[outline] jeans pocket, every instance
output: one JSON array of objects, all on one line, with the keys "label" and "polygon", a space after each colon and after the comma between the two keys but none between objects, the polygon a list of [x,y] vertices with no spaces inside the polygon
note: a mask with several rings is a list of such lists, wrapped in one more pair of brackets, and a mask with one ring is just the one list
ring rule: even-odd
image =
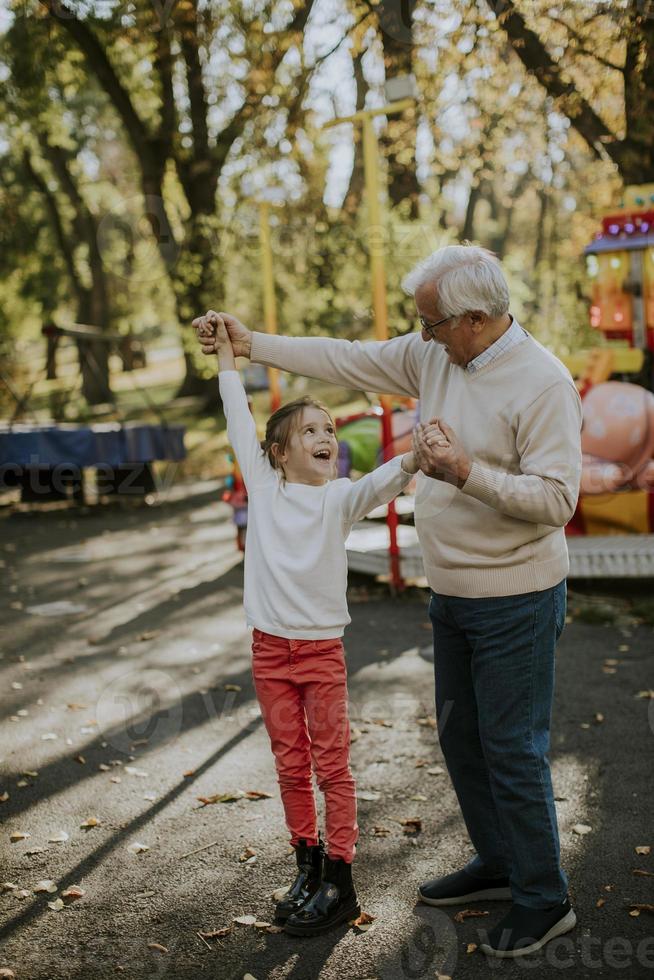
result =
[{"label": "jeans pocket", "polygon": [[559,585],[554,588],[553,593],[553,598],[556,636],[557,642],[563,631],[565,624],[567,605],[567,583],[564,579]]}]

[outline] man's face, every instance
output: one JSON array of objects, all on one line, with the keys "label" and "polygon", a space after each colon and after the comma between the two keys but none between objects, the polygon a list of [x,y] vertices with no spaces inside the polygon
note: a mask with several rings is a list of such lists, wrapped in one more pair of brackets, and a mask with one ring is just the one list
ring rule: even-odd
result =
[{"label": "man's face", "polygon": [[[423,327],[422,332],[422,340],[436,342],[444,347],[451,363],[464,367],[474,356],[474,348],[475,332],[468,316],[465,314],[448,320],[428,333]],[[415,301],[418,314],[429,324],[436,323],[443,319],[445,315],[439,307],[437,292],[433,284],[428,283],[417,287],[415,294]]]}]

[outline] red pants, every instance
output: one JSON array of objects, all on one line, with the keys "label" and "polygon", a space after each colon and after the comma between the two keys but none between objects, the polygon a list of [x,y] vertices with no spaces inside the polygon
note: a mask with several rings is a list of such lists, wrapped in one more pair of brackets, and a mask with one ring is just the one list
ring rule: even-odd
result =
[{"label": "red pants", "polygon": [[312,781],[312,762],[319,788],[325,795],[327,850],[330,857],[352,862],[358,837],[355,784],[349,765],[350,735],[348,713],[347,678],[342,641],[338,639],[322,640],[289,640],[254,629],[252,651],[254,685],[274,756],[287,825],[294,845],[302,838],[312,845],[318,842],[317,816]]}]

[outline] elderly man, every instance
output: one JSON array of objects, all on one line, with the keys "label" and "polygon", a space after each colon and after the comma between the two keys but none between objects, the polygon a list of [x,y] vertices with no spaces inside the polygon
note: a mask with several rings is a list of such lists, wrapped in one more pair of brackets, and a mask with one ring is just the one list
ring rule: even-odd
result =
[{"label": "elderly man", "polygon": [[579,489],[581,405],[574,383],[563,365],[519,325],[509,311],[509,293],[501,267],[491,252],[475,246],[457,245],[438,249],[411,272],[403,285],[414,296],[422,331],[388,341],[363,343],[321,338],[288,338],[251,332],[236,319],[223,313],[236,352],[255,361],[348,387],[420,397],[422,420],[414,438],[421,468],[416,496],[416,524],[431,592],[429,612],[433,627],[437,714],[441,746],[476,856],[461,870],[423,883],[419,888],[420,901],[437,906],[512,898],[512,907],[480,947],[488,956],[513,957],[527,954],[574,927],[576,918],[567,897],[567,879],[561,868],[557,824],[548,757],[556,643],[564,626],[568,561],[564,527],[574,512]]}]

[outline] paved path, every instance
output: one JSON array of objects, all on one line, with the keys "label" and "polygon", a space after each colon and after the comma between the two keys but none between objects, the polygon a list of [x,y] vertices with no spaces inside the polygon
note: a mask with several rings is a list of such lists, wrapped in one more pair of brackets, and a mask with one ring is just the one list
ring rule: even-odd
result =
[{"label": "paved path", "polygon": [[[99,980],[111,977],[238,980],[248,973],[260,980],[399,980],[437,976],[476,977],[654,977],[654,915],[629,916],[629,903],[654,903],[654,877],[632,875],[633,867],[654,873],[654,805],[652,786],[654,702],[633,696],[653,686],[653,630],[642,626],[568,625],[560,646],[552,757],[563,850],[580,924],[573,934],[528,963],[489,962],[467,947],[509,907],[503,903],[473,906],[489,915],[455,923],[454,914],[415,905],[416,886],[422,879],[458,868],[471,851],[433,730],[432,660],[424,594],[415,592],[396,601],[358,581],[351,589],[352,624],[347,634],[353,727],[353,763],[359,787],[361,838],[356,868],[363,906],[376,920],[365,934],[345,928],[319,940],[299,940],[236,923],[228,935],[203,942],[196,932],[219,930],[246,913],[271,922],[271,892],[293,876],[270,755],[253,697],[247,636],[241,609],[242,573],[227,512],[214,489],[143,509],[121,507],[0,517],[2,540],[1,672],[0,791],[10,797],[0,804],[0,880],[17,886],[0,896],[0,967],[11,968],[19,980]],[[270,797],[201,806],[197,798],[240,791],[270,793]],[[72,884],[86,892],[57,912],[47,906]],[[30,892],[41,879],[54,879],[60,891],[35,895]],[[407,836],[400,821],[416,817],[423,823],[418,836]],[[256,852],[256,861],[238,861],[247,846]],[[571,830],[578,823],[592,828],[582,837]],[[640,844],[653,847],[650,856],[634,853]],[[29,833],[30,837],[10,844],[13,832]],[[134,843],[150,849],[131,854]],[[89,817],[100,825],[82,829]],[[63,830],[69,839],[51,843]]]}]

